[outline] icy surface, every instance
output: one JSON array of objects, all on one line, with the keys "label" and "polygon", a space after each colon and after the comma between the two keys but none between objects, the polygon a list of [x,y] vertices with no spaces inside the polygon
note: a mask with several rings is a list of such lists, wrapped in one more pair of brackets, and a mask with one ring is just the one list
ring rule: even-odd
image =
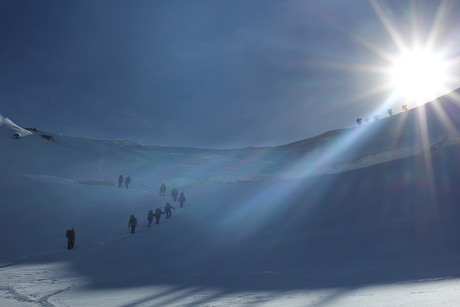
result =
[{"label": "icy surface", "polygon": [[[359,128],[332,131],[311,139],[276,147],[221,150],[148,146],[122,140],[92,140],[37,130],[24,130],[5,117],[0,118],[0,137],[2,174],[0,216],[0,306],[396,306],[454,306],[459,301],[460,247],[458,243],[460,191],[459,144],[460,111],[456,100],[444,98],[437,102]],[[172,218],[147,228],[147,212],[170,201],[175,208]],[[66,251],[65,230],[69,228],[76,228],[76,248]],[[169,194],[173,187],[186,194],[184,209],[172,201]],[[135,214],[139,223],[135,234],[128,234],[128,217]],[[120,174],[133,178],[128,188],[118,186],[117,178]],[[158,195],[162,181],[167,185],[167,196]]]}]

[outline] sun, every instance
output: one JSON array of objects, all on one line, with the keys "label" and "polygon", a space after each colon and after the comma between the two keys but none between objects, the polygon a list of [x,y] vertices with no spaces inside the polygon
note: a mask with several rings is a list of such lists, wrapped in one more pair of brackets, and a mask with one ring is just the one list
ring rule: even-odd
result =
[{"label": "sun", "polygon": [[394,89],[395,95],[407,101],[417,105],[430,101],[445,93],[446,91],[448,79],[448,63],[443,59],[441,55],[435,53],[428,50],[420,49],[415,49],[411,50],[407,50],[398,57],[395,57],[390,66],[390,87]]}]

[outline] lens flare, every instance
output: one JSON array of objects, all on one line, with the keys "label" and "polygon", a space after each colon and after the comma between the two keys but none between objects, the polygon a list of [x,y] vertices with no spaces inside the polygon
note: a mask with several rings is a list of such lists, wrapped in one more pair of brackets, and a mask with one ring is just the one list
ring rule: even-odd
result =
[{"label": "lens flare", "polygon": [[448,78],[448,66],[446,61],[439,55],[423,49],[415,49],[404,52],[400,57],[396,58],[392,64],[392,68],[389,75],[390,79],[390,86],[394,89],[397,96],[411,102],[415,105],[419,105],[423,103],[434,99],[445,93],[447,89],[446,85]]}]

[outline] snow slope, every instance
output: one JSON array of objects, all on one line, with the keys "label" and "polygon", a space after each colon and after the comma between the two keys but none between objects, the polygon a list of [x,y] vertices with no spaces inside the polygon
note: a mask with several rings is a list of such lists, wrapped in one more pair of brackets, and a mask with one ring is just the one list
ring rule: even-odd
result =
[{"label": "snow slope", "polygon": [[[437,102],[358,128],[332,131],[311,139],[276,147],[220,150],[147,146],[127,141],[91,140],[38,130],[25,130],[2,116],[0,133],[1,163],[4,176],[1,187],[0,226],[0,306],[365,306],[454,306],[459,299],[460,247],[458,240],[460,191],[456,186],[460,177],[459,106],[454,98],[444,97]],[[162,206],[171,199],[159,196],[158,188],[165,181],[169,192],[174,186],[185,193],[187,200],[183,209],[176,204],[172,219],[147,229],[146,211]],[[75,226],[77,233],[76,249],[66,250],[65,229]],[[128,234],[127,223],[130,214],[136,214],[140,225],[134,235]],[[133,179],[129,188],[119,188],[115,183],[120,173]],[[15,139],[12,135],[20,132],[21,138]]]}]

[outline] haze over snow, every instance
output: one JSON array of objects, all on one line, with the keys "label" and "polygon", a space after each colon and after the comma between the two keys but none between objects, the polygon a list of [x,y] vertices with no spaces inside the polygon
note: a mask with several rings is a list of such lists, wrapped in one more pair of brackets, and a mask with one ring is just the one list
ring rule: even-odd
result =
[{"label": "haze over snow", "polygon": [[[457,91],[418,108],[354,128],[330,131],[313,138],[279,146],[232,149],[212,149],[148,146],[125,140],[102,140],[73,137],[32,127],[18,127],[11,118],[0,117],[0,161],[4,178],[0,190],[1,199],[0,306],[249,306],[329,306],[454,305],[459,300],[460,248],[458,243],[460,191],[458,187],[460,109]],[[173,218],[147,229],[147,210],[165,206],[172,188],[176,188],[187,196],[184,209],[175,204]],[[65,229],[76,227],[76,249],[66,250]],[[131,213],[137,216],[139,224],[135,234],[128,234],[127,223]],[[133,178],[129,188],[119,188],[116,181],[120,174]],[[167,184],[167,196],[163,197],[158,193],[161,182]]]}]

